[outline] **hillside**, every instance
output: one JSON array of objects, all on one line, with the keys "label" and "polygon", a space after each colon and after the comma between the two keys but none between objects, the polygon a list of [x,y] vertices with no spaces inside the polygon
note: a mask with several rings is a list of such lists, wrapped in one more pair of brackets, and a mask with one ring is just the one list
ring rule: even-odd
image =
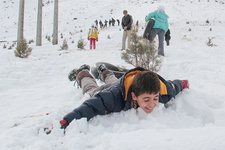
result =
[{"label": "hillside", "polygon": [[[43,47],[38,47],[33,43],[29,45],[33,48],[31,56],[25,59],[15,57],[13,50],[8,50],[9,46],[13,44],[17,37],[17,29],[19,0],[2,0],[0,4],[0,41],[5,41],[0,43],[0,116],[0,149],[63,149],[86,149],[105,150],[130,149],[185,150],[195,149],[200,150],[223,150],[225,146],[225,103],[224,98],[225,82],[224,78],[225,74],[224,44],[225,22],[225,5],[223,0],[214,1],[210,0],[184,0],[118,0],[114,1],[106,0],[84,0],[80,1],[70,0],[59,0],[59,31],[64,37],[59,39],[59,45],[54,46],[44,37],[53,33],[53,0],[43,0]],[[167,80],[180,79],[189,79],[191,88],[182,92],[174,99],[171,107],[165,108],[160,103],[153,113],[146,115],[141,109],[118,113],[105,116],[97,116],[88,122],[84,119],[74,122],[68,127],[65,136],[60,128],[59,122],[63,116],[77,107],[89,96],[82,96],[82,90],[77,88],[67,77],[69,71],[83,64],[93,65],[97,62],[102,61],[124,66],[130,69],[134,67],[121,60],[122,31],[120,26],[111,27],[99,31],[99,40],[96,50],[77,50],[77,42],[81,36],[87,41],[86,49],[89,49],[89,44],[86,38],[91,24],[97,19],[102,21],[113,17],[121,20],[123,10],[127,9],[129,14],[133,16],[134,22],[139,21],[139,34],[141,35],[145,26],[145,16],[156,9],[160,5],[164,5],[169,16],[169,24],[172,38],[169,46],[165,46],[165,56],[163,60],[163,66],[158,73]],[[24,35],[27,40],[36,39],[37,0],[26,0],[25,7],[25,18]],[[69,51],[59,51],[64,38],[68,39]],[[45,127],[53,127],[52,134],[46,135],[44,131]],[[211,47],[206,45],[209,37],[216,46]],[[4,43],[8,48],[3,49]],[[110,35],[111,39],[106,38]]]}]

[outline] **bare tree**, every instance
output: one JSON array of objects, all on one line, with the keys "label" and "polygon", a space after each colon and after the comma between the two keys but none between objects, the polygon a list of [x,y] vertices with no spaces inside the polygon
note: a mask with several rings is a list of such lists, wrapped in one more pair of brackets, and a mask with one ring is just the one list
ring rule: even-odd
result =
[{"label": "bare tree", "polygon": [[59,44],[58,43],[58,0],[55,0],[54,9],[54,16],[53,31],[53,45]]},{"label": "bare tree", "polygon": [[36,41],[36,46],[41,46],[42,44],[42,0],[38,0],[38,9],[37,22],[37,26]]},{"label": "bare tree", "polygon": [[23,39],[24,35],[23,36],[24,26],[24,9],[25,5],[24,7],[25,3],[25,0],[20,0],[19,9],[19,13],[18,26],[17,41],[17,43]]}]

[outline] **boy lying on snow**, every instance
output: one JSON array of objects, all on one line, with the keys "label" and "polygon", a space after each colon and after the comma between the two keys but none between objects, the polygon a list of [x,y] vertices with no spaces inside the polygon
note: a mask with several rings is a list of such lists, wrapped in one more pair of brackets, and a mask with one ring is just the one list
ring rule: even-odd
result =
[{"label": "boy lying on snow", "polygon": [[86,118],[89,120],[97,115],[105,115],[114,112],[119,112],[123,110],[125,111],[132,108],[136,108],[140,107],[147,113],[151,113],[156,105],[160,102],[166,104],[173,97],[174,97],[181,91],[185,88],[189,88],[188,80],[181,80],[167,81],[160,76],[153,72],[144,69],[140,67],[135,68],[130,70],[123,75],[120,79],[117,79],[114,74],[105,67],[105,65],[100,65],[98,68],[99,76],[100,80],[106,83],[106,84],[100,87],[97,85],[96,81],[93,76],[89,72],[90,66],[86,65],[82,65],[79,69],[74,69],[70,74],[69,79],[72,81],[76,80],[78,84],[83,90],[83,94],[87,93],[92,97],[64,117],[60,122],[62,129],[65,129],[73,119],[77,119]]}]

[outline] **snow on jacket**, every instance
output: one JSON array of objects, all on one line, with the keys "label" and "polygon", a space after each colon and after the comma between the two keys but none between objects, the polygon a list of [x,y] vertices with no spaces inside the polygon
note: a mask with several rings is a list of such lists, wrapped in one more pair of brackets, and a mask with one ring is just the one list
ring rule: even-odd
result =
[{"label": "snow on jacket", "polygon": [[[131,88],[130,88],[133,81],[134,76],[140,72],[146,70],[140,67],[138,67],[131,70],[130,70],[125,74],[116,82],[111,84],[107,84],[97,92],[94,96],[87,100],[77,108],[75,109],[64,117],[64,119],[68,121],[70,123],[73,119],[77,119],[86,118],[89,120],[95,116],[98,115],[105,115],[114,112],[119,112],[123,110],[125,111],[136,107],[134,106],[134,102],[132,99],[131,92]],[[160,76],[158,74],[160,81],[161,85],[161,89],[160,93],[159,102],[163,103],[167,103],[174,95],[170,91],[172,88],[169,87],[167,82]]]},{"label": "snow on jacket", "polygon": [[165,35],[168,29],[168,17],[169,19],[168,14],[167,16],[165,12],[158,12],[158,10],[157,10],[151,13],[146,17],[146,21],[150,20],[151,18],[155,18],[155,23],[153,27],[153,28],[157,28],[161,29],[165,31]]},{"label": "snow on jacket", "polygon": [[[98,38],[98,32],[96,28],[94,29],[94,32],[91,33],[91,31],[92,29],[89,29],[88,37],[90,40],[91,38],[97,39]],[[90,33],[91,33],[91,34]]]}]

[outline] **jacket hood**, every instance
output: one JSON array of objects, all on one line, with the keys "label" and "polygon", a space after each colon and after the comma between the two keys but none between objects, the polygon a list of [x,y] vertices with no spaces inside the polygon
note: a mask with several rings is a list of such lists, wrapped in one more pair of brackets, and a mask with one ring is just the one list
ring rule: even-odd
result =
[{"label": "jacket hood", "polygon": [[155,13],[158,17],[159,18],[163,20],[165,20],[169,18],[169,16],[163,11],[164,12],[160,12],[157,10],[156,9]]},{"label": "jacket hood", "polygon": [[120,82],[122,94],[124,98],[124,100],[127,100],[128,98],[128,94],[130,91],[130,87],[133,82],[133,79],[135,75],[142,71],[148,71],[145,69],[140,67],[136,67],[136,68],[130,70],[124,74],[121,78]]}]

